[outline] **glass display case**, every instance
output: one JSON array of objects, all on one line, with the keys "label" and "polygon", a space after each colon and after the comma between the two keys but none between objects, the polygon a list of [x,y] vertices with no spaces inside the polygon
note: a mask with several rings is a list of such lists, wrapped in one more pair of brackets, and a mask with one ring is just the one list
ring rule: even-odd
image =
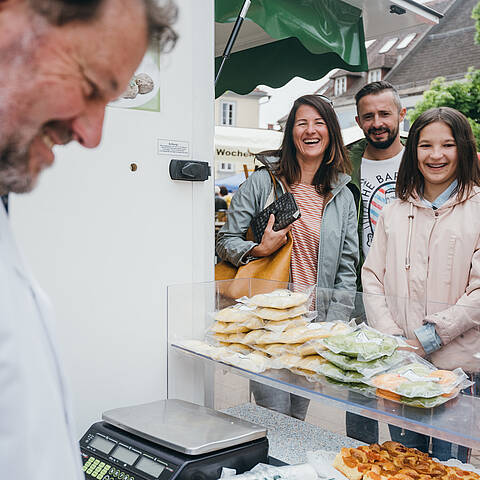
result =
[{"label": "glass display case", "polygon": [[[219,372],[237,375],[308,399],[394,425],[474,448],[480,448],[480,398],[462,393],[434,408],[418,408],[394,401],[370,393],[366,395],[346,384],[337,384],[318,374],[314,379],[295,373],[274,363],[268,363],[272,368],[265,369],[242,360],[238,362],[195,347],[195,341],[215,343],[210,330],[214,321],[215,312],[235,304],[237,299],[243,295],[250,297],[280,289],[309,293],[308,309],[317,313],[307,314],[307,318],[314,318],[314,322],[343,321],[353,329],[363,322],[384,327],[386,318],[401,325],[411,318],[433,318],[436,314],[462,325],[474,325],[471,329],[458,334],[458,344],[462,346],[462,339],[467,338],[469,349],[458,361],[463,364],[450,366],[449,360],[435,355],[433,360],[441,368],[451,370],[455,367],[461,367],[468,372],[480,372],[480,355],[476,355],[475,346],[480,343],[480,310],[461,306],[436,303],[424,304],[406,299],[341,291],[316,289],[312,287],[253,279],[236,280],[168,286],[168,330],[169,348],[168,371],[168,397],[179,398],[215,407],[215,394]],[[406,331],[406,337],[413,335],[413,331]],[[403,345],[401,338],[394,337]]]}]

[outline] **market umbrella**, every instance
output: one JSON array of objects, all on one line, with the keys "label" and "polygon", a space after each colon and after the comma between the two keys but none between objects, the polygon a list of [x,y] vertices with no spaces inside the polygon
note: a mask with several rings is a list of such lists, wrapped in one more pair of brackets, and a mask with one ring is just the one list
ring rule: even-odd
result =
[{"label": "market umbrella", "polygon": [[[257,85],[263,84],[273,87],[280,87],[296,76],[311,80],[319,79],[336,67],[350,71],[364,71],[368,68],[366,55],[364,26],[371,31],[371,36],[422,23],[435,23],[442,16],[430,8],[410,0],[252,0],[229,59],[225,64],[215,88],[216,98],[227,90],[242,94],[250,93]],[[216,49],[215,68],[217,73],[222,61],[222,53],[232,30],[231,22],[236,22],[245,0],[215,0],[215,37]]]},{"label": "market umbrella", "polygon": [[235,192],[239,187],[246,179],[245,174],[242,172],[230,176],[215,180],[215,185],[221,186],[225,186],[229,192]]}]

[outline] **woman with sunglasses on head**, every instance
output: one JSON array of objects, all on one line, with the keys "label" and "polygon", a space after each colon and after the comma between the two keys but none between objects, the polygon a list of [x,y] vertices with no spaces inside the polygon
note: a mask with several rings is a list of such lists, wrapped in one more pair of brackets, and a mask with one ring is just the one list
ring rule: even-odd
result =
[{"label": "woman with sunglasses on head", "polygon": [[[283,141],[280,149],[256,156],[267,166],[253,173],[239,189],[232,199],[226,224],[219,232],[216,248],[220,257],[237,266],[244,264],[253,259],[270,255],[287,243],[287,232],[291,231],[293,238],[290,272],[290,282],[311,285],[316,284],[321,289],[356,292],[356,268],[358,261],[357,215],[353,196],[348,187],[350,167],[337,118],[330,101],[325,97],[317,95],[305,95],[295,101],[287,119]],[[278,231],[273,230],[274,216],[271,217],[260,243],[246,240],[246,234],[252,219],[262,211],[273,188],[269,170],[282,182],[277,182],[278,194],[284,193],[282,185],[293,194],[302,216],[288,227]],[[258,404],[271,407],[278,411],[303,419],[308,406],[308,401],[268,387],[259,386],[252,388]],[[340,313],[331,307],[324,318],[337,319]]]},{"label": "woman with sunglasses on head", "polygon": [[[385,208],[377,225],[372,245],[362,270],[362,284],[365,293],[386,295],[381,305],[375,296],[364,298],[369,324],[386,333],[404,336],[416,353],[428,358],[437,368],[451,370],[461,367],[475,383],[472,393],[479,394],[479,362],[474,360],[473,354],[480,351],[480,221],[480,170],[473,133],[466,117],[455,109],[444,107],[428,110],[419,116],[411,128],[397,178],[397,200]],[[428,453],[430,440],[428,436],[390,426],[392,439]],[[458,445],[458,451],[448,442],[432,438],[432,454],[442,461],[454,457],[464,462],[468,460],[469,449]]]}]

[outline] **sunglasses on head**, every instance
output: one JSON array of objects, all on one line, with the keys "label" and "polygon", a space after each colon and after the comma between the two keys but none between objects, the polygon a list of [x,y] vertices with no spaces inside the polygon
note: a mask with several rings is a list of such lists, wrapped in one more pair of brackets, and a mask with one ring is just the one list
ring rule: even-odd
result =
[{"label": "sunglasses on head", "polygon": [[321,98],[323,100],[330,104],[332,107],[333,105],[333,101],[331,99],[324,95],[320,94],[315,94],[316,96]]}]

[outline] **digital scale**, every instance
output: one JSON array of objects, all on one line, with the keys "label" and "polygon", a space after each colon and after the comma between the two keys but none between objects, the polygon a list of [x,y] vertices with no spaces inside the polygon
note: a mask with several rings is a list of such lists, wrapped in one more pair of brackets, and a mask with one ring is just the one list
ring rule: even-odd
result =
[{"label": "digital scale", "polygon": [[266,437],[266,429],[208,408],[179,400],[170,399],[136,406],[115,409],[103,413],[101,422],[93,424],[79,441],[86,480],[214,480],[219,479],[222,467],[233,468],[239,473],[249,470],[258,463],[267,463],[268,455],[268,441]]}]

